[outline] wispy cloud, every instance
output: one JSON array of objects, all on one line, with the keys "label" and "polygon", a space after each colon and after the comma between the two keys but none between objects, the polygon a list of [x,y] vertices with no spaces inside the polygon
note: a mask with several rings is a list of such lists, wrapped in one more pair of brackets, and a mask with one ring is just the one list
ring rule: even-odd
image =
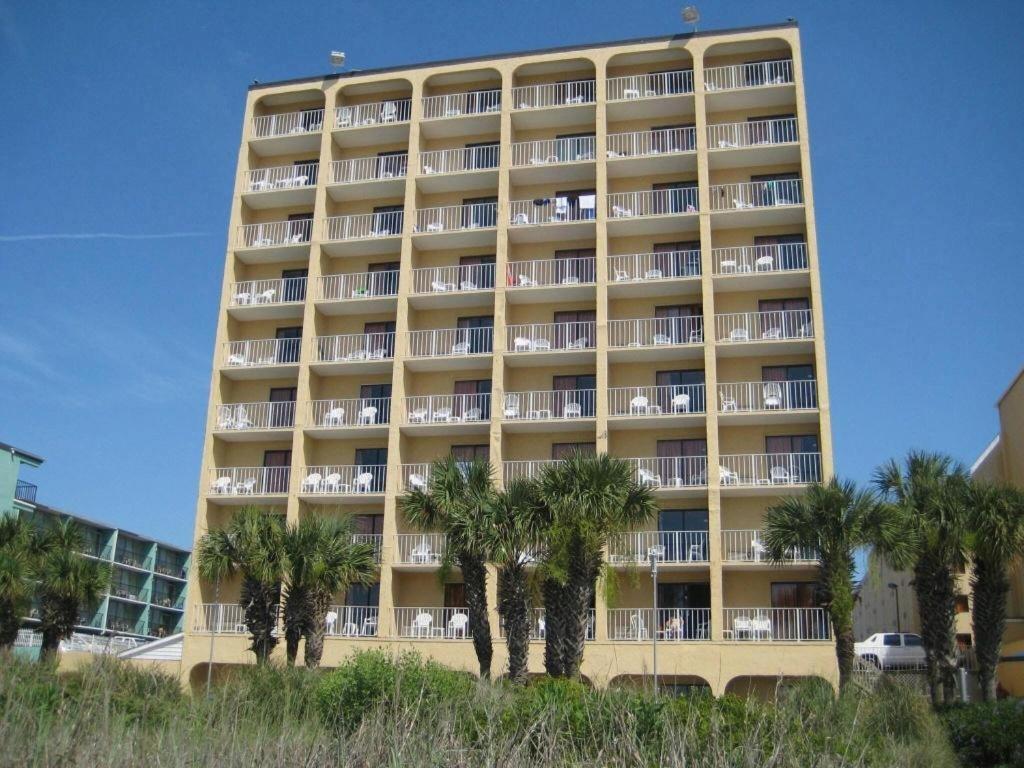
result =
[{"label": "wispy cloud", "polygon": [[16,242],[50,240],[88,240],[103,239],[126,240],[149,240],[204,237],[211,234],[204,232],[173,232],[169,233],[138,234],[116,233],[53,233],[18,235],[0,235],[0,242]]}]

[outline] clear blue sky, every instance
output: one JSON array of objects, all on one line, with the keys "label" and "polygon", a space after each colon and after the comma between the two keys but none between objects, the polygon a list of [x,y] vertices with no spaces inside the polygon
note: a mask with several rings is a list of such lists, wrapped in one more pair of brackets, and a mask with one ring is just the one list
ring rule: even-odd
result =
[{"label": "clear blue sky", "polygon": [[[330,49],[343,49],[356,69],[522,49],[681,32],[678,1],[369,2],[126,3],[0,1],[0,279],[3,307],[0,335],[0,439],[47,457],[45,467],[24,474],[41,485],[39,500],[185,545],[191,540],[226,230],[247,84],[324,73]],[[703,1],[701,28],[713,29],[799,19],[803,38],[838,467],[842,474],[864,481],[878,461],[916,446],[944,450],[970,463],[996,432],[995,400],[1023,363],[1024,113],[1022,98],[1024,3]]]}]

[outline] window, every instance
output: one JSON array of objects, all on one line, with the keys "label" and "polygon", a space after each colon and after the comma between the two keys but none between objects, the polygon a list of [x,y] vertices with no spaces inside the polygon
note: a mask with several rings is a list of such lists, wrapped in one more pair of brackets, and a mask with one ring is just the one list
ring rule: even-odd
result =
[{"label": "window", "polygon": [[768,383],[778,383],[778,393],[782,397],[781,409],[811,409],[817,407],[816,389],[814,385],[815,373],[813,365],[798,365],[762,366],[762,381]]},{"label": "window", "polygon": [[391,394],[392,386],[389,382],[380,384],[361,384],[359,396],[360,400],[359,406],[360,410],[370,407],[378,409],[375,415],[374,423],[381,424],[387,424],[390,420]]},{"label": "window", "polygon": [[265,492],[270,493],[283,493],[287,491],[290,474],[291,458],[292,454],[291,450],[266,450],[263,456],[263,467],[272,470],[266,473]]},{"label": "window", "polygon": [[701,413],[705,411],[705,373],[703,369],[657,371],[655,380],[657,386],[665,389],[659,389],[657,394],[658,404],[664,414],[674,412],[673,398],[681,394],[689,396],[688,406],[690,412]]},{"label": "window", "polygon": [[[310,158],[312,159],[295,160],[293,163],[294,170],[293,177],[304,175],[308,177],[306,183],[309,185],[316,185],[317,181],[319,162],[319,158]],[[303,175],[301,165],[309,168]]]},{"label": "window", "polygon": [[762,334],[767,338],[793,338],[808,337],[812,335],[812,323],[809,300],[805,298],[787,298],[783,299],[759,300],[758,305],[758,310],[761,314]]},{"label": "window", "polygon": [[464,583],[446,583],[444,586],[444,608],[466,608],[467,606],[465,595],[465,587]]},{"label": "window", "polygon": [[275,338],[279,340],[277,347],[276,360],[279,363],[293,363],[298,362],[300,351],[302,332],[302,326],[296,326],[294,327],[285,327],[276,329]]},{"label": "window", "polygon": [[[595,219],[596,215],[596,208],[591,207],[581,208],[581,198],[585,197],[592,203],[597,190],[592,189],[557,191],[554,196],[555,203],[554,220],[566,220],[570,221]],[[558,204],[559,199],[564,199],[567,206],[563,209],[559,209]]]},{"label": "window", "polygon": [[904,647],[919,647],[923,644],[920,636],[915,634],[905,634],[904,637]]},{"label": "window", "polygon": [[378,582],[370,585],[356,584],[351,584],[346,593],[345,605],[349,607],[360,607],[375,608],[379,606],[379,602],[380,586]]},{"label": "window", "polygon": [[[660,545],[664,548],[666,561],[702,559],[708,560],[708,511],[704,509],[685,510],[681,509],[664,509],[659,512],[659,530],[663,534],[660,538]],[[685,532],[689,535],[680,535],[679,532]],[[693,556],[699,554],[699,558]]]},{"label": "window", "polygon": [[490,399],[478,396],[491,393],[492,383],[490,379],[484,380],[474,380],[456,381],[454,385],[453,394],[460,397],[454,397],[453,415],[461,418],[469,411],[473,409],[479,409],[480,413],[475,420],[488,420],[490,416]]},{"label": "window", "polygon": [[269,392],[270,412],[270,427],[290,427],[294,425],[295,402],[297,398],[297,387],[283,387],[281,388],[271,388]]},{"label": "window", "polygon": [[652,139],[652,149],[660,153],[669,152],[691,151],[695,150],[695,123],[690,123],[653,126],[651,130],[653,134]]},{"label": "window", "polygon": [[364,323],[365,342],[368,353],[375,353],[379,350],[383,351],[384,357],[389,358],[394,357],[394,347],[395,341],[394,336],[396,325],[395,321],[380,321]]},{"label": "window", "polygon": [[500,88],[496,89],[481,89],[468,92],[467,97],[467,113],[477,113],[489,111],[493,111],[500,108]]},{"label": "window", "polygon": [[655,334],[667,336],[672,344],[687,343],[698,334],[702,335],[703,312],[701,304],[655,306],[655,318],[667,318],[662,322],[656,324]]},{"label": "window", "polygon": [[555,282],[565,284],[578,282],[583,283],[591,283],[596,281],[596,251],[593,247],[584,249],[570,249],[556,250],[554,254],[556,273],[554,277]]},{"label": "window", "polygon": [[588,455],[592,455],[596,453],[596,444],[592,442],[580,442],[578,443],[553,443],[551,449],[551,458],[554,460],[559,460],[567,458],[577,452]]},{"label": "window", "polygon": [[366,535],[382,535],[384,515],[359,514],[351,516],[355,534]]},{"label": "window", "polygon": [[751,176],[751,183],[753,187],[753,195],[752,204],[756,206],[788,205],[803,203],[798,173],[794,172]]},{"label": "window", "polygon": [[884,634],[883,637],[883,645],[891,647],[897,647],[901,646],[900,635],[896,634]]},{"label": "window", "polygon": [[388,453],[387,448],[363,448],[354,450],[354,462],[357,466],[355,474],[369,473],[372,477],[369,488],[370,493],[383,493],[385,486],[386,467]]},{"label": "window", "polygon": [[407,172],[408,155],[406,150],[396,150],[396,151],[377,152],[376,175],[377,178],[400,178],[405,176]]},{"label": "window", "polygon": [[496,226],[497,212],[497,196],[492,196],[475,198],[466,198],[462,200],[463,205],[461,227],[466,228],[480,228]]},{"label": "window", "polygon": [[373,223],[372,234],[377,236],[394,235],[398,235],[402,233],[404,218],[404,209],[402,205],[389,205],[385,206],[375,206],[373,209]]},{"label": "window", "polygon": [[389,296],[397,294],[399,262],[385,262],[383,263],[375,263],[367,265],[367,272],[371,275],[370,279],[369,292],[370,296]]},{"label": "window", "polygon": [[746,118],[747,122],[751,124],[751,137],[752,143],[779,143],[796,142],[797,136],[795,114],[789,113]]},{"label": "window", "polygon": [[493,316],[473,316],[471,317],[460,317],[457,321],[457,329],[463,329],[463,333],[457,335],[459,342],[468,344],[468,353],[490,353],[493,349]]},{"label": "window", "polygon": [[[459,258],[459,282],[460,288],[464,284],[469,283],[477,289],[488,289],[494,287],[494,271],[493,267],[496,257],[492,255],[478,255],[474,256],[464,256]],[[470,291],[474,289],[467,286]]]},{"label": "window", "polygon": [[286,238],[286,242],[308,242],[311,237],[313,215],[312,211],[303,213],[291,214],[286,219],[290,222]]},{"label": "window", "polygon": [[652,213],[661,214],[691,212],[696,212],[698,204],[698,190],[696,181],[681,181],[655,184],[651,188],[655,191],[668,191],[668,195],[655,195]]},{"label": "window", "polygon": [[659,583],[657,594],[658,617],[656,630],[673,639],[703,639],[708,637],[707,619],[703,611],[696,611],[692,609],[710,609],[710,585],[706,583]]},{"label": "window", "polygon": [[661,272],[661,278],[698,276],[701,274],[700,251],[700,241],[677,241],[679,242],[657,243],[653,246],[654,259],[653,268]]},{"label": "window", "polygon": [[468,463],[476,460],[489,461],[489,445],[455,445],[451,447],[451,454],[457,461]]},{"label": "window", "polygon": [[566,404],[575,403],[580,406],[580,416],[584,418],[593,417],[595,413],[595,402],[596,376],[592,374],[584,375],[570,375],[554,376],[552,380],[552,389],[555,393],[554,398],[554,416],[560,418],[563,414]]},{"label": "window", "polygon": [[803,483],[821,480],[820,446],[817,435],[806,435],[766,436],[765,441],[765,451],[768,455],[767,466],[769,477],[773,482],[788,483]]},{"label": "window", "polygon": [[788,234],[786,235],[757,236],[753,238],[756,258],[767,256],[773,259],[772,269],[783,270],[799,270],[808,268],[806,253],[806,236],[802,234]]},{"label": "window", "polygon": [[595,133],[591,132],[564,134],[556,135],[556,140],[556,151],[559,161],[563,162],[587,160],[593,159]]},{"label": "window", "polygon": [[469,170],[497,168],[499,164],[500,143],[496,142],[480,142],[474,143],[466,144],[466,157],[465,169]]},{"label": "window", "polygon": [[596,342],[595,335],[596,310],[573,310],[571,311],[558,311],[553,314],[553,321],[556,325],[553,335],[552,344],[553,349],[567,349],[571,343],[576,348],[592,348]]},{"label": "window", "polygon": [[306,279],[308,275],[308,270],[304,268],[302,269],[287,269],[282,271],[282,301],[289,302],[299,302],[305,300],[306,283]]}]

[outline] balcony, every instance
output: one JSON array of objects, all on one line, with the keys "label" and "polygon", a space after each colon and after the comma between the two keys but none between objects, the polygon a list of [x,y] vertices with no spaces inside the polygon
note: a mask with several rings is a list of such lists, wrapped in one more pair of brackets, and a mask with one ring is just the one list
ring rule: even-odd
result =
[{"label": "balcony", "polygon": [[559,464],[561,460],[555,459],[547,460],[526,460],[504,461],[502,470],[503,474],[503,480],[505,487],[512,481],[518,479],[535,479],[539,478],[545,468]]},{"label": "balcony", "polygon": [[245,619],[244,607],[236,603],[199,603],[193,614],[193,632],[201,634],[214,634],[247,635],[249,631]]},{"label": "balcony", "polygon": [[594,136],[575,137],[516,142],[512,144],[512,163],[511,179],[513,184],[533,184],[574,180],[594,180],[595,174],[596,141]]},{"label": "balcony", "polygon": [[372,547],[374,563],[380,564],[382,559],[383,541],[383,534],[376,534],[356,533],[351,536],[354,544],[368,544]]},{"label": "balcony", "polygon": [[165,590],[154,591],[152,601],[153,605],[164,610],[179,612],[184,609],[185,597],[184,590],[177,594],[173,592]]},{"label": "balcony", "polygon": [[757,226],[800,225],[804,223],[802,179],[778,179],[772,180],[731,183],[711,186],[709,191],[714,224],[717,228],[744,228]]},{"label": "balcony", "polygon": [[272,439],[281,434],[290,432],[294,425],[295,402],[255,402],[222,404],[218,406],[214,415],[213,433],[220,439],[231,441],[255,441]]},{"label": "balcony", "polygon": [[792,117],[707,125],[707,133],[710,168],[726,168],[762,166],[796,163],[800,161],[799,137],[797,120]]},{"label": "balcony", "polygon": [[793,309],[716,315],[716,337],[719,354],[723,356],[740,356],[752,354],[783,354],[808,353],[813,351],[814,328],[811,309]]},{"label": "balcony", "polygon": [[327,498],[332,502],[350,500],[364,501],[375,497],[381,501],[386,488],[386,465],[316,465],[303,467],[300,471],[302,477],[297,489],[300,498],[313,502],[322,501]]},{"label": "balcony", "polygon": [[564,82],[519,86],[512,88],[513,110],[513,125],[518,129],[530,129],[591,123],[595,120],[596,84],[595,79],[581,79]]},{"label": "balcony", "polygon": [[457,394],[414,396],[406,397],[405,418],[402,431],[427,435],[440,435],[456,432],[460,434],[486,434],[490,427],[491,393],[479,393],[477,394]]},{"label": "balcony", "polygon": [[[722,531],[722,559],[724,563],[739,566],[775,566],[768,557],[762,531],[755,529],[731,529]],[[816,565],[818,561],[818,555],[814,548],[791,548],[787,555],[785,562],[789,564]]]},{"label": "balcony", "polygon": [[371,255],[398,251],[400,247],[400,239],[403,233],[404,219],[404,211],[388,211],[383,212],[335,216],[324,219],[324,252],[333,256],[360,255]]},{"label": "balcony", "polygon": [[277,338],[223,342],[222,372],[231,379],[277,378],[295,376],[300,354],[301,339],[295,338],[275,339]]},{"label": "balcony", "polygon": [[327,189],[329,196],[336,201],[400,197],[404,195],[408,158],[406,153],[390,155],[384,155],[337,160],[331,163],[331,173]]},{"label": "balcony", "polygon": [[385,145],[407,141],[409,123],[411,116],[411,98],[386,100],[378,102],[340,106],[334,110],[334,138],[341,146],[352,146]]},{"label": "balcony", "polygon": [[247,206],[252,209],[265,209],[306,204],[313,205],[319,164],[314,162],[300,164],[253,169],[245,172],[242,196]]},{"label": "balcony", "polygon": [[592,321],[583,322],[513,324],[507,325],[506,352],[506,363],[515,366],[540,366],[556,364],[583,364],[595,361],[596,323]]},{"label": "balcony", "polygon": [[427,463],[406,463],[401,465],[401,483],[400,492],[427,489],[431,464]]},{"label": "balcony", "polygon": [[608,627],[609,639],[616,641],[626,641],[651,642],[653,635],[660,642],[702,641],[710,639],[711,615],[711,608],[658,608],[655,615],[655,608],[620,608],[608,610]]},{"label": "balcony", "polygon": [[326,315],[364,314],[368,315],[394,311],[397,305],[397,300],[399,274],[398,270],[356,273],[347,273],[321,276],[318,281],[317,302],[319,311]]},{"label": "balcony", "polygon": [[[546,632],[545,611],[543,607],[537,607],[532,609],[531,624],[529,638],[530,642],[539,642],[545,640]],[[591,641],[595,640],[596,611],[592,607],[589,611],[589,617],[585,634],[585,640]],[[504,625],[504,621],[500,619],[499,624],[498,637],[502,639],[506,638],[506,629]]]},{"label": "balcony", "polygon": [[696,170],[696,129],[691,127],[665,129],[609,134],[607,140],[608,174],[610,178],[618,178],[677,172],[691,172]]},{"label": "balcony", "polygon": [[495,266],[492,262],[483,264],[466,264],[419,268],[413,270],[413,286],[410,304],[417,309],[447,307],[492,306],[494,301],[493,292],[495,281]]},{"label": "balcony", "polygon": [[672,317],[608,320],[608,358],[610,362],[618,362],[644,360],[672,360],[684,358],[699,358],[703,356],[703,318],[699,316],[685,317]]},{"label": "balcony", "polygon": [[792,642],[831,641],[831,629],[827,612],[822,608],[731,608],[723,608],[723,636],[725,640],[755,642]]},{"label": "balcony", "polygon": [[681,427],[703,423],[705,410],[705,386],[701,384],[684,385],[638,386],[610,388],[608,392],[608,407],[609,427],[613,429],[639,429]]},{"label": "balcony", "polygon": [[509,205],[509,237],[512,242],[536,242],[589,239],[595,236],[596,195],[582,195],[577,199],[561,197],[511,201]]},{"label": "balcony", "polygon": [[[507,264],[508,299],[510,303],[530,303],[567,302],[594,299],[595,293],[592,287],[596,281],[596,259],[592,257],[522,261],[514,261]],[[555,286],[558,291],[543,290]]]},{"label": "balcony", "polygon": [[615,298],[691,294],[698,295],[701,291],[701,250],[677,250],[660,252],[613,255],[608,256],[609,296]]},{"label": "balcony", "polygon": [[466,640],[472,638],[467,608],[418,607],[394,607],[395,630],[397,638],[406,639],[431,640],[439,641]]},{"label": "balcony", "polygon": [[410,370],[444,370],[481,368],[490,369],[492,364],[493,338],[493,327],[478,327],[476,328],[456,328],[410,331],[408,335],[409,347],[407,365]]},{"label": "balcony", "polygon": [[720,418],[723,424],[735,425],[783,423],[813,423],[818,420],[817,383],[813,380],[718,383],[718,395]]},{"label": "balcony", "polygon": [[243,263],[264,263],[280,261],[303,261],[307,259],[309,242],[312,236],[312,219],[290,220],[243,225],[239,227],[235,251]]},{"label": "balcony", "polygon": [[260,156],[300,153],[318,151],[320,147],[324,115],[323,108],[256,116],[252,118],[249,138],[253,151]]},{"label": "balcony", "polygon": [[407,534],[396,534],[393,561],[393,565],[437,568],[443,560],[446,544],[446,535],[441,533],[411,533]]},{"label": "balcony", "polygon": [[233,317],[246,320],[259,320],[302,317],[307,281],[305,277],[234,282],[231,287],[228,311]]},{"label": "balcony", "polygon": [[609,237],[689,231],[698,231],[698,191],[695,185],[691,187],[614,193],[607,194],[607,209]]},{"label": "balcony", "polygon": [[334,605],[329,607],[327,614],[326,631],[326,637],[358,638],[363,637],[376,637],[378,633],[379,621],[379,606],[350,606]]},{"label": "balcony", "polygon": [[692,97],[694,90],[693,69],[680,69],[666,72],[647,73],[607,78],[606,83],[606,98],[609,103],[609,119],[618,120],[629,116],[638,117],[661,117],[678,115],[680,111],[679,97]]},{"label": "balcony", "polygon": [[376,333],[348,334],[314,337],[312,369],[320,375],[343,375],[349,373],[379,373],[391,370],[395,346],[395,332],[390,332]]},{"label": "balcony", "polygon": [[497,191],[500,144],[429,151],[422,152],[420,156],[420,177],[418,181],[418,187],[425,192],[432,193],[476,189],[492,189]]},{"label": "balcony", "polygon": [[608,561],[614,565],[648,565],[652,554],[660,565],[706,565],[709,560],[708,531],[704,530],[680,531],[643,531],[628,533],[616,533],[608,539]]},{"label": "balcony", "polygon": [[352,437],[355,432],[361,436],[387,434],[391,408],[391,398],[353,398],[339,399],[314,400],[307,403],[306,412],[305,432],[311,436],[319,438],[336,438]]},{"label": "balcony", "polygon": [[421,250],[431,250],[494,245],[496,237],[495,232],[497,221],[497,202],[480,203],[417,209],[414,233],[416,240],[416,247]]},{"label": "balcony", "polygon": [[38,489],[37,485],[23,481],[16,480],[14,499],[28,503],[35,503]]},{"label": "balcony", "polygon": [[741,495],[778,494],[780,489],[790,489],[821,481],[822,477],[821,453],[784,453],[720,455],[720,480],[723,495]]},{"label": "balcony", "polygon": [[207,495],[210,500],[223,504],[235,504],[242,505],[264,503],[284,504],[287,497],[290,480],[290,467],[224,467],[210,469],[208,474],[210,479]]},{"label": "balcony", "polygon": [[697,497],[704,496],[707,485],[707,456],[677,456],[675,457],[647,457],[626,459],[635,466],[637,483],[650,489],[658,496],[675,497]]},{"label": "balcony", "polygon": [[807,247],[805,243],[781,243],[712,249],[712,260],[716,291],[747,291],[762,288],[789,288],[809,286]]},{"label": "balcony", "polygon": [[422,100],[423,112],[423,120],[421,130],[424,136],[430,138],[497,133],[500,129],[501,88],[460,93],[443,94],[424,96]]},{"label": "balcony", "polygon": [[568,431],[591,428],[596,414],[596,391],[592,389],[577,390],[505,392],[501,421],[508,432],[541,432]]},{"label": "balcony", "polygon": [[795,100],[793,62],[789,59],[774,60],[704,68],[704,83],[708,109],[716,111],[722,110],[794,104]]}]

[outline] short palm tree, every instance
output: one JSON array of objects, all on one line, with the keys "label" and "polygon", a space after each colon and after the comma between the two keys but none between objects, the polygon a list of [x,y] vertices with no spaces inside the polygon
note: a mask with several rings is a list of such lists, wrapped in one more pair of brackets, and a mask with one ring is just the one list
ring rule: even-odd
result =
[{"label": "short palm tree", "polygon": [[277,642],[275,634],[282,590],[283,568],[283,521],[281,516],[253,507],[246,507],[234,515],[226,527],[208,532],[200,539],[197,551],[197,563],[200,576],[215,583],[219,592],[221,582],[238,574],[242,577],[239,604],[244,610],[245,622],[251,637],[251,650],[255,653],[258,665],[265,663]]},{"label": "short palm tree", "polygon": [[775,562],[784,562],[794,549],[812,549],[817,552],[820,596],[828,612],[836,643],[840,690],[845,689],[852,679],[855,640],[853,626],[855,553],[859,548],[874,547],[894,557],[906,557],[909,544],[904,535],[904,527],[899,516],[882,504],[876,494],[870,490],[857,488],[853,482],[832,478],[828,483],[813,483],[802,496],[786,498],[767,509],[764,537],[767,554]]},{"label": "short palm tree", "polygon": [[538,493],[547,521],[543,592],[545,604],[545,665],[548,673],[555,676],[578,677],[589,623],[590,610],[604,563],[603,552],[610,534],[631,529],[656,516],[658,508],[649,489],[635,482],[633,466],[628,462],[605,454],[594,455],[577,452],[561,462],[545,467],[539,478]]},{"label": "short palm tree", "polygon": [[1010,590],[1010,569],[1024,554],[1024,493],[1019,489],[971,481],[966,489],[970,521],[969,545],[971,560],[972,617],[978,680],[983,700],[994,700],[996,696],[996,671],[1006,624],[1007,601]]},{"label": "short palm tree", "polygon": [[415,489],[397,499],[398,509],[412,525],[422,530],[443,532],[447,538],[439,578],[446,578],[452,567],[458,567],[462,572],[470,631],[482,678],[489,678],[493,652],[487,604],[487,553],[483,533],[487,529],[489,512],[495,493],[492,469],[489,462],[477,459],[470,462],[461,461],[450,455],[432,463],[426,489]]},{"label": "short palm tree", "polygon": [[23,617],[28,613],[35,588],[33,576],[33,528],[20,517],[12,515],[0,515],[0,649],[11,647],[15,641]]},{"label": "short palm tree", "polygon": [[[941,454],[911,451],[902,464],[893,459],[876,469],[874,482],[887,501],[906,523],[906,534],[915,547],[909,559],[913,572],[913,586],[919,610],[922,644],[925,651],[931,700],[935,705],[956,700],[955,670],[957,661],[955,636],[956,574],[964,566],[967,529],[967,517],[963,489],[967,473],[951,459]],[[891,561],[891,565],[898,568],[906,563]]]},{"label": "short palm tree", "polygon": [[285,590],[284,621],[287,663],[294,665],[300,639],[305,638],[305,666],[316,668],[322,659],[327,613],[332,598],[336,593],[343,592],[353,583],[371,584],[376,572],[375,548],[372,543],[354,541],[352,524],[346,520],[307,517],[285,531],[283,539],[284,555],[284,586]]},{"label": "short palm tree", "polygon": [[73,520],[63,520],[47,526],[40,536],[38,543],[38,557],[35,573],[38,582],[37,593],[40,607],[41,655],[51,658],[57,651],[61,641],[71,636],[75,626],[80,623],[81,610],[92,611],[108,590],[111,578],[111,570],[108,564],[89,559],[82,555],[84,540],[80,527]]}]

